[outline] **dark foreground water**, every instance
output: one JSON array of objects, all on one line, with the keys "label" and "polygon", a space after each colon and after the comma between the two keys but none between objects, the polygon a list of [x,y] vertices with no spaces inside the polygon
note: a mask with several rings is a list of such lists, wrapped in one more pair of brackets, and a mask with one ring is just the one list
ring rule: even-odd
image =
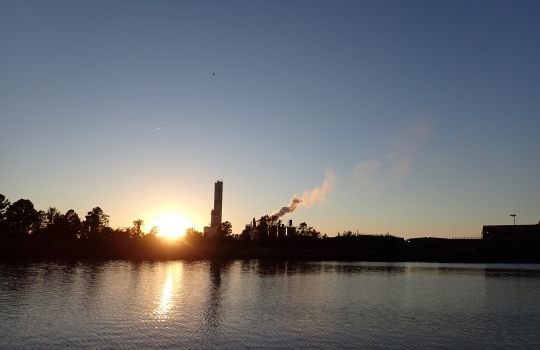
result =
[{"label": "dark foreground water", "polygon": [[202,262],[171,261],[167,262],[137,262],[114,261],[99,263],[46,263],[0,264],[0,348],[112,348],[249,348],[270,347],[293,348],[400,348],[540,349],[540,265],[474,265],[399,263],[298,262],[262,262],[258,261]]}]

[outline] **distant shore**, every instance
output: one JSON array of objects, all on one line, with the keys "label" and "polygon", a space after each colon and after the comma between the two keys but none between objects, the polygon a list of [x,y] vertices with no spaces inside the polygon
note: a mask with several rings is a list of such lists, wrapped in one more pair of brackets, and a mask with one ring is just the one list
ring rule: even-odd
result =
[{"label": "distant shore", "polygon": [[265,215],[258,220],[254,219],[240,234],[233,234],[231,223],[227,221],[219,223],[221,218],[206,232],[201,232],[189,227],[183,236],[173,240],[159,237],[159,227],[153,227],[148,233],[142,230],[144,221],[134,219],[132,227],[114,228],[109,227],[109,216],[99,207],[95,207],[86,214],[83,221],[72,208],[63,214],[51,206],[45,211],[37,211],[29,199],[20,199],[12,204],[0,193],[0,261],[56,259],[132,259],[136,260],[179,259],[257,259],[391,261],[526,263],[540,263],[540,232],[537,225],[488,226],[482,239],[405,238],[389,235],[367,235],[345,230],[332,238],[303,222],[294,227],[291,220],[287,226],[276,217]]},{"label": "distant shore", "polygon": [[218,240],[200,239],[196,240],[182,239],[174,241],[159,238],[147,239],[132,239],[117,241],[86,241],[76,240],[68,242],[45,242],[37,240],[29,240],[4,244],[0,249],[0,261],[58,259],[82,260],[95,259],[119,259],[148,260],[171,259],[277,259],[302,260],[392,261],[456,262],[467,263],[540,263],[540,242],[511,242],[483,240],[426,238],[409,241],[394,236],[361,236],[359,237],[333,237],[317,240],[301,239],[294,241],[247,242],[230,239]]}]

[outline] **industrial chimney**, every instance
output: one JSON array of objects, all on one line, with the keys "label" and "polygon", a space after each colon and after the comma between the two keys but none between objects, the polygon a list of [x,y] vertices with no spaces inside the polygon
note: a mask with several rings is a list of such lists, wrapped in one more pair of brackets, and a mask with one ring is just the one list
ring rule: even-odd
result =
[{"label": "industrial chimney", "polygon": [[214,206],[211,212],[211,222],[210,227],[204,227],[204,234],[212,236],[218,233],[221,226],[222,220],[222,213],[223,191],[223,181],[216,181],[214,188]]},{"label": "industrial chimney", "polygon": [[222,211],[223,189],[223,182],[218,180],[215,184],[214,197],[214,208],[211,214],[211,227],[215,227],[219,228],[221,226],[222,218]]}]

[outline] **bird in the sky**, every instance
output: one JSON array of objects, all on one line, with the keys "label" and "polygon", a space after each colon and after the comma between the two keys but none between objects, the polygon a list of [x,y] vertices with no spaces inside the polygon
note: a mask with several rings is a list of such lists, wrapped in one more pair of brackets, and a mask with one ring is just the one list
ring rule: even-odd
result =
[{"label": "bird in the sky", "polygon": [[213,71],[212,76],[215,76],[215,72],[214,73]]}]

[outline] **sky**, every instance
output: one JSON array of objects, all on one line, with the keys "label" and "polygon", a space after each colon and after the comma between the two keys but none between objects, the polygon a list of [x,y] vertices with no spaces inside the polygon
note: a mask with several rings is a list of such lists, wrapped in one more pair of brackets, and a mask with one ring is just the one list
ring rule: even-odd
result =
[{"label": "sky", "polygon": [[140,1],[0,1],[0,192],[12,202],[23,197],[32,200],[38,210],[53,206],[64,212],[73,207],[81,217],[97,205],[110,215],[111,227],[130,226],[134,219],[148,220],[159,212],[177,210],[191,219],[197,230],[210,223],[214,181],[224,181],[223,219],[230,221],[236,234],[253,218],[272,213],[289,204],[294,194],[308,200],[282,218],[305,223],[331,236],[345,230],[410,237],[430,236],[449,237],[480,236],[483,224],[511,224],[513,212],[519,225],[540,222],[540,1]]}]

